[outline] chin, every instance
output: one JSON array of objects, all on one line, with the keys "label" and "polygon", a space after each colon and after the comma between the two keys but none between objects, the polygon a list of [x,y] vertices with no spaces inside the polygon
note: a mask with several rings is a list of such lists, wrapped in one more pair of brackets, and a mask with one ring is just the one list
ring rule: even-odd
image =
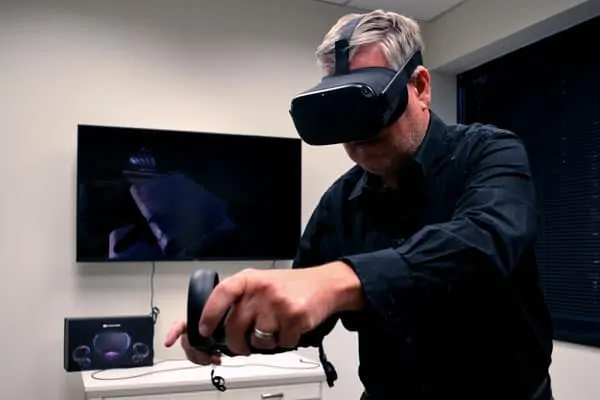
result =
[{"label": "chin", "polygon": [[378,176],[381,176],[385,174],[385,173],[388,169],[389,168],[387,164],[375,163],[361,162],[357,162],[357,163],[360,167],[368,172]]}]

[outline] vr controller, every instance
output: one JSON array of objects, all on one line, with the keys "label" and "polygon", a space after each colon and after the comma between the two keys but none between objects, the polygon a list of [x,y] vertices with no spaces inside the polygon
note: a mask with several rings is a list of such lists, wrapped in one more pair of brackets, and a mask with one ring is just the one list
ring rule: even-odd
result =
[{"label": "vr controller", "polygon": [[[221,354],[232,357],[236,355],[226,345],[224,325],[224,318],[209,338],[201,336],[198,330],[199,322],[205,305],[214,288],[219,284],[219,275],[215,271],[202,269],[195,272],[190,278],[188,292],[187,315],[187,335],[190,346],[202,352],[210,354]],[[248,331],[247,338],[247,343],[251,353],[258,354],[274,354],[296,350],[296,348],[287,348],[261,349],[256,348],[251,345],[251,337],[252,333]],[[299,346],[303,346],[302,341]]]},{"label": "vr controller", "polygon": [[[187,335],[190,346],[202,352],[210,354],[222,354],[231,357],[236,355],[227,347],[225,337],[224,318],[214,331],[212,336],[207,338],[200,335],[198,329],[200,319],[205,305],[213,290],[219,283],[219,275],[214,271],[201,269],[192,274],[189,283],[187,309]],[[292,351],[300,347],[319,346],[319,359],[325,373],[328,385],[332,388],[337,378],[337,373],[334,367],[327,359],[322,343],[316,343],[310,336],[310,332],[302,335],[297,348],[283,348],[279,347],[272,349],[260,349],[254,348],[251,344],[251,331],[246,334],[248,347],[251,353],[258,354],[274,354]],[[213,381],[214,384],[222,390],[220,381]],[[221,379],[216,377],[212,379]]]}]

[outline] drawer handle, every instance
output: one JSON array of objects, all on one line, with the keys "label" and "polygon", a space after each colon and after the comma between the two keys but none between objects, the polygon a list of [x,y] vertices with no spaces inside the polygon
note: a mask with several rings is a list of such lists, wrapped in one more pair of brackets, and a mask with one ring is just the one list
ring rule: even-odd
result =
[{"label": "drawer handle", "polygon": [[283,393],[275,393],[269,394],[263,394],[261,395],[261,399],[265,400],[272,399],[281,399],[285,396],[284,395]]}]

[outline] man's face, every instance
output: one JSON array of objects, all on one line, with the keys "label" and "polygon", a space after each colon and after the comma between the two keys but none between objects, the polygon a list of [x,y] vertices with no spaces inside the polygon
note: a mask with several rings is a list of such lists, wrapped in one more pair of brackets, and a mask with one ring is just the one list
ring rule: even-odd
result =
[{"label": "man's face", "polygon": [[[429,119],[430,90],[429,73],[423,68],[421,72],[408,86],[409,99],[406,111],[399,119],[390,126],[384,129],[375,140],[345,143],[344,147],[347,153],[352,160],[366,170],[380,176],[393,175],[402,164],[408,160],[418,147],[427,128]],[[350,69],[355,69],[367,67],[387,67],[388,64],[383,52],[379,46],[375,44],[358,49],[350,64]]]}]

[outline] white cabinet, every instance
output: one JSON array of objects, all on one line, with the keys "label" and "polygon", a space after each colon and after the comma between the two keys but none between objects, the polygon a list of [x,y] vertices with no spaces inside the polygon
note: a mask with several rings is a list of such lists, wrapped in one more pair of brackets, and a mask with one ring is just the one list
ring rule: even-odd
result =
[{"label": "white cabinet", "polygon": [[210,380],[211,368],[198,366],[186,361],[166,361],[153,366],[134,369],[103,371],[101,378],[91,372],[82,373],[86,400],[321,400],[325,379],[324,373],[319,363],[300,356],[294,352],[275,355],[255,355],[227,360],[223,360],[223,365],[218,367],[218,375],[225,379],[227,390],[223,392],[216,391]]}]

